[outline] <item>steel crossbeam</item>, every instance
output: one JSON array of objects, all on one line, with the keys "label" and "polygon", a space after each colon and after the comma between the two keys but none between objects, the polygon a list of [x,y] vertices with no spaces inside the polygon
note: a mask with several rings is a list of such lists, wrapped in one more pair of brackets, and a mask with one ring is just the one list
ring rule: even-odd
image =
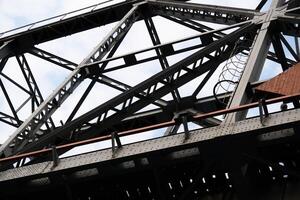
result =
[{"label": "steel crossbeam", "polygon": [[[213,29],[209,27],[198,22],[194,21],[190,19],[183,18],[179,18],[172,16],[164,15],[160,15],[167,19],[175,22],[182,25],[197,31],[200,32],[212,31]],[[213,37],[218,39],[225,35],[224,33],[216,33]]]},{"label": "steel crossbeam", "polygon": [[[90,11],[83,14],[79,13],[82,9],[74,12],[68,13],[48,19],[37,22],[32,24],[26,25],[22,27],[8,32],[0,33],[0,46],[7,43],[7,41],[14,41],[14,44],[20,44],[24,43],[29,45],[27,46],[19,46],[19,48],[24,50],[32,48],[34,45],[38,44],[59,38],[90,29],[121,20],[132,8],[134,3],[140,2],[138,1],[126,1],[117,4],[98,9],[94,9],[95,5],[85,9]],[[71,17],[64,18],[70,13]],[[80,14],[74,16],[76,12]]]},{"label": "steel crossbeam", "polygon": [[263,15],[258,11],[236,8],[225,7],[219,6],[213,6],[197,4],[176,2],[174,1],[170,2],[162,1],[150,1],[149,2],[150,9],[152,9],[155,14],[162,15],[166,15],[177,16],[181,18],[184,17],[184,18],[215,23],[226,24],[228,25],[250,20],[257,16]]}]

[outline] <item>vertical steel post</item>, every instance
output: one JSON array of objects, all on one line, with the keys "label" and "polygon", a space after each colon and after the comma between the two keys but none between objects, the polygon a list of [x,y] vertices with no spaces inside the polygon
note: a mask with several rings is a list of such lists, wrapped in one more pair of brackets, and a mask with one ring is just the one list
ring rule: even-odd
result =
[{"label": "vertical steel post", "polygon": [[[270,38],[268,34],[269,29],[274,16],[273,14],[276,8],[282,5],[283,0],[273,0],[269,10],[265,15],[265,18],[261,28],[258,32],[253,44],[252,48],[247,64],[239,82],[236,88],[234,93],[231,98],[229,108],[235,107],[243,104],[249,101],[248,96],[247,98],[246,89],[249,83],[258,80],[262,70],[271,42]],[[238,121],[242,119],[246,116],[247,112],[239,112],[237,113],[230,114],[225,118],[224,123],[230,123]]]}]

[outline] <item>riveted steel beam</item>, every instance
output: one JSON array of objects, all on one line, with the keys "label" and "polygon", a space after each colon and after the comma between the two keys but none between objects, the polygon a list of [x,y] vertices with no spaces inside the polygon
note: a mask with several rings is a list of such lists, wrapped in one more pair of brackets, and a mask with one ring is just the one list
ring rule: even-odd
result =
[{"label": "riveted steel beam", "polygon": [[229,25],[252,19],[256,16],[259,16],[263,13],[257,12],[259,11],[245,9],[225,7],[219,6],[214,6],[181,2],[158,1],[160,0],[153,1],[149,0],[149,6],[153,13],[160,15],[165,15],[183,17],[190,19],[209,22]]},{"label": "riveted steel beam", "polygon": [[[264,125],[261,124],[259,117],[244,120],[230,124],[225,124],[215,127],[197,130],[190,132],[190,137],[183,143],[185,137],[183,133],[154,139],[131,144],[124,145],[113,158],[111,149],[106,149],[94,152],[61,159],[59,164],[54,168],[52,167],[51,162],[45,162],[8,170],[0,172],[0,182],[10,181],[20,179],[34,179],[37,177],[47,177],[52,173],[65,171],[69,170],[74,171],[80,171],[84,169],[92,168],[96,165],[112,161],[118,162],[118,161],[122,162],[133,159],[135,157],[146,157],[159,151],[162,152],[177,152],[181,150],[188,149],[199,146],[207,141],[214,141],[225,139],[232,136],[231,140],[237,137],[246,137],[252,134],[254,137],[271,132],[288,128],[300,123],[300,109],[296,109],[283,112],[270,114]],[[287,132],[281,132],[281,137],[290,137],[291,135]]]}]

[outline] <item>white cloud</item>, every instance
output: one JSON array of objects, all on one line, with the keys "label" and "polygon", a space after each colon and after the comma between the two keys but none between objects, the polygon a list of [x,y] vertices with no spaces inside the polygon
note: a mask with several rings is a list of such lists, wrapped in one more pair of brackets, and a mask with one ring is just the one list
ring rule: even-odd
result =
[{"label": "white cloud", "polygon": [[12,29],[16,27],[16,22],[10,17],[6,15],[2,14],[0,18],[0,23],[1,25],[0,32],[4,32],[4,31]]},{"label": "white cloud", "polygon": [[58,1],[58,11],[63,13],[66,12],[70,12],[79,9],[91,6],[92,5],[102,3],[106,1],[104,0],[96,0],[80,1],[68,0]]},{"label": "white cloud", "polygon": [[[0,8],[1,16],[6,16],[14,20],[15,24],[18,26],[23,25],[26,23],[33,22],[41,19],[46,18],[53,16],[53,14],[57,14],[55,12],[57,4],[58,0],[57,1],[49,0],[43,0],[42,4],[41,1],[37,0],[1,0],[0,3]],[[6,27],[1,27],[1,31],[2,29]]]},{"label": "white cloud", "polygon": [[243,1],[233,0],[191,0],[190,2],[202,4],[206,4],[222,6],[232,7],[236,7],[248,9],[254,9],[259,4],[260,0]]}]

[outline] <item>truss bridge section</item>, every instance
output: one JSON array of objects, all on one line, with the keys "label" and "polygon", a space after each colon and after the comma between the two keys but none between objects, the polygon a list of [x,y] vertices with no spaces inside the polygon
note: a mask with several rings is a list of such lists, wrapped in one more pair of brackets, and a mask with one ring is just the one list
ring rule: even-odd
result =
[{"label": "truss bridge section", "polygon": [[[294,89],[287,94],[267,92],[266,85],[276,91],[285,86],[276,83],[283,79],[295,88],[299,88],[300,82],[292,73],[300,63],[299,37],[300,5],[295,0],[260,0],[254,8],[229,7],[225,5],[208,5],[192,1],[166,0],[110,0],[0,33],[0,126],[6,139],[0,142],[0,199],[91,199],[208,200],[250,200],[254,199],[291,200],[300,198],[299,165],[300,139],[299,135],[300,117],[300,94]],[[80,44],[79,39],[95,46],[80,60],[80,54],[74,47]]]}]

